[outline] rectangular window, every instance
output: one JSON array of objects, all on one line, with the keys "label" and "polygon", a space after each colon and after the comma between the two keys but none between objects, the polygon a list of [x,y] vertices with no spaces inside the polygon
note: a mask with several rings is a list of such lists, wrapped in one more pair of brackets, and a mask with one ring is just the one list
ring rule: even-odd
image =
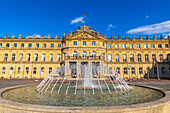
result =
[{"label": "rectangular window", "polygon": [[53,60],[53,54],[50,54],[50,56],[49,61],[52,62]]},{"label": "rectangular window", "polygon": [[35,54],[34,57],[34,61],[38,61],[38,54]]},{"label": "rectangular window", "polygon": [[4,59],[4,61],[7,61],[8,54],[5,54]]},{"label": "rectangular window", "polygon": [[152,45],[151,43],[151,48],[155,48],[153,43]]},{"label": "rectangular window", "polygon": [[83,46],[86,46],[86,41],[83,41]]},{"label": "rectangular window", "polygon": [[126,48],[125,44],[122,44],[122,48]]},{"label": "rectangular window", "polygon": [[61,44],[58,44],[58,48],[61,48]]},{"label": "rectangular window", "polygon": [[31,48],[32,46],[32,44],[30,42],[28,45],[28,48]]},{"label": "rectangular window", "polygon": [[0,47],[2,47],[2,43],[0,43]]},{"label": "rectangular window", "polygon": [[53,48],[54,48],[54,44],[51,44],[50,47]]},{"label": "rectangular window", "polygon": [[37,42],[35,47],[38,48],[39,48],[39,44]]},{"label": "rectangular window", "polygon": [[42,55],[42,60],[40,61],[45,61],[45,56],[47,55],[43,54]]},{"label": "rectangular window", "polygon": [[18,67],[18,71],[17,74],[20,74],[21,69],[22,68]]},{"label": "rectangular window", "polygon": [[140,48],[140,44],[136,44],[136,47],[139,48]]},{"label": "rectangular window", "polygon": [[60,54],[57,54],[57,61],[60,61]]},{"label": "rectangular window", "polygon": [[160,44],[158,44],[158,48],[162,48],[162,45]]},{"label": "rectangular window", "polygon": [[27,61],[30,61],[30,54],[27,54]]},{"label": "rectangular window", "polygon": [[169,45],[167,44],[165,44],[165,48],[169,48]]},{"label": "rectangular window", "polygon": [[14,46],[12,47],[16,48],[17,47],[17,43],[14,43]]},{"label": "rectangular window", "polygon": [[108,57],[108,62],[112,62],[111,54],[109,54]]},{"label": "rectangular window", "polygon": [[25,74],[28,74],[29,72],[29,67],[26,67]]},{"label": "rectangular window", "polygon": [[111,44],[108,44],[108,48],[111,48]]},{"label": "rectangular window", "polygon": [[128,61],[126,59],[126,54],[123,54],[123,62],[124,62]]},{"label": "rectangular window", "polygon": [[23,55],[24,54],[20,54],[19,59],[20,63],[22,61]]},{"label": "rectangular window", "polygon": [[103,41],[103,46],[104,48],[105,44]]},{"label": "rectangular window", "polygon": [[77,45],[77,41],[73,41],[73,45]]},{"label": "rectangular window", "polygon": [[52,67],[49,67],[49,75],[52,71]]},{"label": "rectangular window", "polygon": [[44,67],[41,67],[41,74],[44,74]]},{"label": "rectangular window", "polygon": [[2,74],[5,74],[5,69],[7,68],[3,67],[2,70]]},{"label": "rectangular window", "polygon": [[21,43],[21,48],[24,48],[24,43]]},{"label": "rectangular window", "polygon": [[92,41],[92,46],[95,46],[96,44],[96,42],[94,41]]},{"label": "rectangular window", "polygon": [[144,48],[147,48],[147,44],[144,44]]},{"label": "rectangular window", "polygon": [[43,48],[46,48],[46,44],[43,44]]},{"label": "rectangular window", "polygon": [[10,67],[10,74],[13,74],[13,67]]},{"label": "rectangular window", "polygon": [[10,45],[8,42],[6,45],[7,49]]},{"label": "rectangular window", "polygon": [[115,44],[115,48],[118,48],[118,44]]},{"label": "rectangular window", "polygon": [[129,48],[133,48],[133,44],[129,44]]},{"label": "rectangular window", "polygon": [[11,61],[15,61],[15,54],[12,54],[12,58]]},{"label": "rectangular window", "polygon": [[36,74],[36,69],[38,68],[34,67],[33,70],[33,74]]}]

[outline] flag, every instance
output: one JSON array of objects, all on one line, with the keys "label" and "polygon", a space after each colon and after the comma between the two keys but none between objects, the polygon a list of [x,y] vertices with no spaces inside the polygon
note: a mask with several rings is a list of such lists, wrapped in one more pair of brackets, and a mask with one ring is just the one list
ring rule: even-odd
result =
[{"label": "flag", "polygon": [[86,14],[84,12],[84,17],[86,17]]}]

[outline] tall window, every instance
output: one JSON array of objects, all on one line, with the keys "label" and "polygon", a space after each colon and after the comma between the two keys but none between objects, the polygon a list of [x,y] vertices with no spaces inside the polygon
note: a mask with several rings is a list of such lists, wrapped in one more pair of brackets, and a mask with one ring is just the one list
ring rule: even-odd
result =
[{"label": "tall window", "polygon": [[44,74],[44,67],[41,67],[41,74]]},{"label": "tall window", "polygon": [[126,62],[128,60],[126,58],[126,54],[123,54],[123,62]]},{"label": "tall window", "polygon": [[134,62],[134,55],[132,54],[131,53],[130,58],[131,62]]},{"label": "tall window", "polygon": [[138,62],[141,62],[141,54],[138,54]]},{"label": "tall window", "polygon": [[103,46],[104,48],[105,44],[103,41]]},{"label": "tall window", "polygon": [[136,47],[139,48],[140,48],[140,44],[136,44]]},{"label": "tall window", "polygon": [[86,41],[83,41],[83,46],[86,46]]},{"label": "tall window", "polygon": [[50,44],[50,47],[53,48],[54,48],[54,44]]},{"label": "tall window", "polygon": [[163,76],[165,73],[165,67],[162,67],[161,69],[162,71]]},{"label": "tall window", "polygon": [[35,66],[33,69],[33,74],[36,74],[37,72],[37,68]]},{"label": "tall window", "polygon": [[32,46],[32,44],[30,42],[28,45],[28,48],[31,48]]},{"label": "tall window", "polygon": [[139,70],[139,74],[143,74],[143,70],[140,66]]},{"label": "tall window", "polygon": [[33,74],[37,74],[36,73],[37,68],[35,66],[33,69]]},{"label": "tall window", "polygon": [[29,67],[26,67],[25,74],[28,74],[29,72]]},{"label": "tall window", "polygon": [[96,57],[96,52],[94,50],[92,53],[92,57]]},{"label": "tall window", "polygon": [[131,68],[132,70],[131,69],[133,75],[134,73],[135,75],[135,68]]},{"label": "tall window", "polygon": [[170,54],[168,54],[167,57],[167,61],[170,62]]},{"label": "tall window", "polygon": [[45,61],[45,56],[47,55],[43,54],[42,55],[42,60],[40,61]]},{"label": "tall window", "polygon": [[133,44],[129,44],[129,48],[133,48]]},{"label": "tall window", "polygon": [[35,54],[34,57],[34,61],[38,61],[38,54]]},{"label": "tall window", "polygon": [[57,61],[60,61],[60,54],[57,54]]},{"label": "tall window", "polygon": [[125,44],[122,44],[122,48],[126,48]]},{"label": "tall window", "polygon": [[120,68],[118,66],[116,69],[116,72],[120,74]]},{"label": "tall window", "polygon": [[4,61],[7,61],[8,54],[5,54],[4,59]]},{"label": "tall window", "polygon": [[0,43],[0,47],[2,47],[2,43]]},{"label": "tall window", "polygon": [[73,57],[76,57],[77,56],[77,52],[75,50],[73,53]]},{"label": "tall window", "polygon": [[108,48],[111,48],[111,44],[108,44]]},{"label": "tall window", "polygon": [[7,68],[3,67],[2,70],[2,74],[5,74],[5,69]]},{"label": "tall window", "polygon": [[160,44],[158,44],[158,48],[162,48],[162,45]]},{"label": "tall window", "polygon": [[163,62],[163,56],[164,55],[160,54],[160,62]]},{"label": "tall window", "polygon": [[157,69],[158,68],[154,67],[154,74],[157,74]]},{"label": "tall window", "polygon": [[22,67],[18,67],[18,71],[17,74],[20,74],[21,68]]},{"label": "tall window", "polygon": [[17,47],[17,43],[14,43],[14,46],[12,47],[16,48]]},{"label": "tall window", "polygon": [[165,48],[169,48],[169,45],[167,44],[165,44]]},{"label": "tall window", "polygon": [[53,54],[50,54],[50,56],[49,61],[53,61]]},{"label": "tall window", "polygon": [[39,48],[39,43],[36,43],[36,48]]},{"label": "tall window", "polygon": [[124,70],[124,74],[127,74],[127,68],[125,66]]},{"label": "tall window", "polygon": [[23,54],[20,54],[19,59],[20,63],[21,62],[23,58]]},{"label": "tall window", "polygon": [[147,44],[144,44],[144,48],[147,48]]},{"label": "tall window", "polygon": [[8,42],[6,45],[7,49],[10,45]]},{"label": "tall window", "polygon": [[119,62],[119,56],[120,55],[116,54],[116,62]]},{"label": "tall window", "polygon": [[52,71],[52,67],[49,67],[49,75]]},{"label": "tall window", "polygon": [[10,74],[13,74],[13,67],[10,67]]},{"label": "tall window", "polygon": [[154,53],[152,56],[153,62],[156,62],[156,55]]},{"label": "tall window", "polygon": [[118,44],[115,44],[115,48],[118,48]]},{"label": "tall window", "polygon": [[21,48],[24,48],[24,43],[21,43]]},{"label": "tall window", "polygon": [[86,56],[86,52],[84,51],[83,50],[82,56],[85,57]]},{"label": "tall window", "polygon": [[43,44],[43,48],[46,48],[46,44]]},{"label": "tall window", "polygon": [[12,54],[12,58],[11,61],[15,61],[15,54]]},{"label": "tall window", "polygon": [[148,62],[149,62],[149,59],[148,54],[145,54],[145,61]]},{"label": "tall window", "polygon": [[151,43],[151,48],[155,48],[153,43],[152,45]]},{"label": "tall window", "polygon": [[61,48],[61,44],[58,44],[58,48]]},{"label": "tall window", "polygon": [[94,41],[92,41],[92,46],[95,46],[96,44],[96,42]]},{"label": "tall window", "polygon": [[27,61],[30,61],[30,54],[27,54]]},{"label": "tall window", "polygon": [[108,54],[108,62],[112,62],[111,54]]},{"label": "tall window", "polygon": [[77,45],[77,41],[73,41],[73,45]]}]

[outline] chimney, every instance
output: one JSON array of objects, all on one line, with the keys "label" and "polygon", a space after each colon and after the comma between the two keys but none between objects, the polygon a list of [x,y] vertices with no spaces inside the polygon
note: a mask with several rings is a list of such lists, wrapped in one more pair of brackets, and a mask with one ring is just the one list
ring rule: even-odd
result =
[{"label": "chimney", "polygon": [[139,39],[142,39],[142,36],[140,34]]},{"label": "chimney", "polygon": [[7,38],[7,32],[5,35],[5,38]]},{"label": "chimney", "polygon": [[56,40],[58,38],[56,34],[55,37]]},{"label": "chimney", "polygon": [[111,35],[111,39],[113,39],[113,35]]},{"label": "chimney", "polygon": [[41,35],[40,38],[43,39],[43,35]]},{"label": "chimney", "polygon": [[65,33],[64,32],[63,37],[65,37]]},{"label": "chimney", "polygon": [[163,39],[163,35],[160,35],[160,39]]},{"label": "chimney", "polygon": [[34,34],[33,38],[36,38],[36,34]]},{"label": "chimney", "polygon": [[135,36],[133,34],[133,39],[135,39]]},{"label": "chimney", "polygon": [[146,39],[149,39],[148,35],[146,35]]},{"label": "chimney", "polygon": [[125,35],[125,39],[128,39],[127,35],[126,37]]},{"label": "chimney", "polygon": [[153,39],[156,39],[156,36],[154,34]]},{"label": "chimney", "polygon": [[104,38],[106,38],[106,34],[104,34]]},{"label": "chimney", "polygon": [[27,38],[28,40],[29,36],[28,34],[26,38]]},{"label": "chimney", "polygon": [[52,38],[50,36],[50,33],[47,37],[48,39]]},{"label": "chimney", "polygon": [[119,40],[121,38],[119,34],[118,37]]}]

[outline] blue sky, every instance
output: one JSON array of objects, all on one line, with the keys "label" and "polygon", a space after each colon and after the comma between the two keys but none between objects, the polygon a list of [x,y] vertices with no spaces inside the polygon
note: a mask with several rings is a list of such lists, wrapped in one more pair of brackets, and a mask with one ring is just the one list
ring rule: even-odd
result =
[{"label": "blue sky", "polygon": [[20,37],[25,37],[28,35],[32,36],[34,34],[47,36],[49,33],[52,38],[56,35],[61,38],[65,32],[67,35],[72,29],[72,31],[76,30],[79,26],[83,24],[81,18],[86,12],[86,25],[89,25],[93,30],[98,31],[103,35],[106,34],[106,37],[110,38],[110,36],[117,37],[119,33],[124,38],[126,34],[128,37],[132,37],[133,33],[137,38],[140,34],[144,37],[147,35],[151,36],[156,35],[158,38],[161,33],[164,37],[170,34],[170,10],[169,6],[170,2],[169,0],[102,0],[104,1],[98,0],[60,0],[62,1],[56,0],[0,0],[0,37],[4,37],[7,32],[8,37],[12,37],[13,33],[17,38],[19,34],[23,35]]}]

